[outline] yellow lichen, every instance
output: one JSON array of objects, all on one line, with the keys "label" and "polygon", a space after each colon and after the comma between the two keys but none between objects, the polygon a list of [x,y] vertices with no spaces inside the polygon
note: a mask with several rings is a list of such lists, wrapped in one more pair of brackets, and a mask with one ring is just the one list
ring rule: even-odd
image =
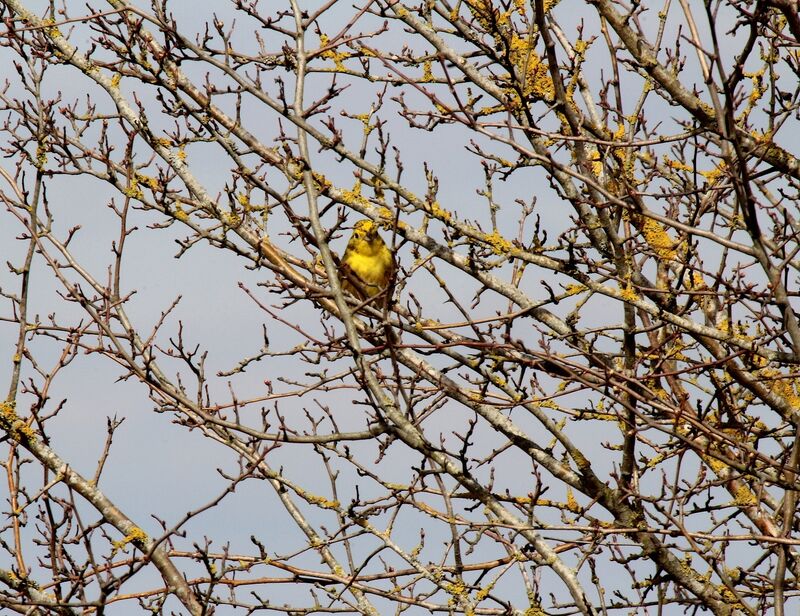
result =
[{"label": "yellow lichen", "polygon": [[769,368],[764,368],[757,373],[761,379],[770,383],[770,389],[772,393],[784,399],[788,405],[794,408],[800,408],[800,380],[796,377],[790,377],[777,370]]},{"label": "yellow lichen", "polygon": [[144,531],[138,527],[134,526],[122,540],[112,542],[112,556],[120,550],[124,549],[127,544],[132,543],[141,550],[145,550],[145,544],[148,537]]},{"label": "yellow lichen", "polygon": [[[623,176],[633,183],[634,169],[634,158],[631,154],[632,150],[625,147],[615,147],[611,149],[611,154],[620,166]],[[611,140],[618,143],[627,143],[627,130],[624,122],[619,122],[616,130],[611,136]],[[613,186],[612,190],[616,190],[617,183],[612,179],[609,183]]]},{"label": "yellow lichen", "polygon": [[739,506],[746,506],[758,504],[758,497],[745,485],[741,485],[735,490],[734,499],[735,503]]},{"label": "yellow lichen", "polygon": [[[524,85],[523,94],[524,98],[532,97],[537,100],[543,100],[547,102],[555,101],[555,89],[547,65],[533,49],[534,39],[530,38],[523,38],[513,33],[510,42],[510,58],[519,71],[521,79]],[[515,99],[515,104],[520,104],[519,97],[513,92],[511,97]]]},{"label": "yellow lichen", "polygon": [[479,590],[475,595],[475,601],[478,602],[483,601],[490,593],[494,586],[494,582],[490,582],[486,587]]},{"label": "yellow lichen", "polygon": [[569,487],[567,490],[567,497],[566,506],[571,512],[578,513],[581,511],[581,508],[574,496],[573,490]]},{"label": "yellow lichen", "polygon": [[47,156],[48,148],[46,142],[43,140],[37,143],[36,155],[36,159],[35,164],[37,168],[41,170],[46,166],[47,160]]},{"label": "yellow lichen", "polygon": [[620,296],[624,301],[633,302],[638,301],[640,297],[635,288],[629,281],[622,285],[621,284],[620,292]]},{"label": "yellow lichen", "polygon": [[588,155],[588,159],[592,162],[591,163],[592,170],[595,176],[599,178],[603,176],[604,170],[604,164],[600,152],[596,148],[592,148]]},{"label": "yellow lichen", "polygon": [[717,589],[726,602],[730,605],[736,608],[740,608],[744,607],[741,602],[737,599],[736,595],[726,586],[723,584],[719,584],[721,585],[717,585]]},{"label": "yellow lichen", "polygon": [[342,202],[350,205],[355,204],[365,206],[369,203],[367,199],[362,196],[362,184],[359,178],[357,179],[352,189],[350,190],[339,191],[337,196]]},{"label": "yellow lichen", "polygon": [[646,469],[650,469],[657,468],[660,464],[666,457],[664,453],[659,453],[650,458],[646,463],[645,466]]},{"label": "yellow lichen", "polygon": [[376,126],[370,123],[372,115],[368,113],[361,114],[355,115],[354,114],[353,119],[357,119],[361,121],[363,125],[363,132],[365,136],[369,136],[370,133],[374,130]]},{"label": "yellow lichen", "polygon": [[502,377],[495,374],[491,374],[490,379],[494,385],[499,386],[497,387],[504,388],[507,384],[507,380]]},{"label": "yellow lichen", "polygon": [[441,114],[446,116],[450,114],[452,111],[450,108],[441,103],[437,101],[437,102],[434,103],[434,108],[441,113]]},{"label": "yellow lichen", "polygon": [[186,222],[189,218],[189,214],[183,210],[179,204],[176,204],[175,208],[174,217],[181,221]]},{"label": "yellow lichen", "polygon": [[380,219],[382,228],[386,230],[392,230],[396,223],[398,228],[403,229],[408,229],[408,224],[400,220],[395,221],[395,213],[390,209],[386,207],[382,207],[378,209],[378,215]]},{"label": "yellow lichen", "polygon": [[492,30],[492,27],[495,20],[494,15],[496,10],[493,6],[491,0],[468,0],[466,3],[471,13],[481,26],[488,30]]},{"label": "yellow lichen", "polygon": [[424,512],[434,516],[439,516],[439,512],[432,507],[423,502],[417,502],[416,504],[419,509]]},{"label": "yellow lichen", "polygon": [[445,591],[456,597],[464,595],[466,591],[466,584],[460,580],[454,583],[448,583],[443,585]]},{"label": "yellow lichen", "polygon": [[423,61],[423,71],[422,82],[426,82],[425,83],[434,81],[432,70],[432,64],[430,60]]},{"label": "yellow lichen", "polygon": [[235,212],[224,212],[220,217],[221,222],[226,225],[230,227],[236,227],[241,224],[242,220],[241,216]]},{"label": "yellow lichen", "polygon": [[0,405],[0,428],[6,431],[11,438],[18,442],[34,442],[36,439],[36,434],[30,426],[19,418],[15,411],[15,403],[3,402]]},{"label": "yellow lichen", "polygon": [[[337,70],[344,70],[344,64],[342,63],[353,55],[347,52],[339,52],[332,49],[325,49],[321,52],[320,56],[325,59],[332,60]],[[321,48],[325,48],[329,43],[329,37],[321,33],[320,38],[320,42]]]},{"label": "yellow lichen", "polygon": [[306,494],[306,499],[309,503],[314,504],[325,509],[336,509],[340,508],[340,502],[336,500],[332,500],[322,497],[314,495]]},{"label": "yellow lichen", "polygon": [[43,26],[50,26],[45,29],[47,35],[51,38],[61,38],[62,34],[59,29],[59,28],[54,25],[55,21],[51,18],[47,18],[42,21]]},{"label": "yellow lichen", "polygon": [[726,168],[724,163],[722,163],[713,169],[709,171],[699,171],[699,174],[705,178],[709,184],[715,184],[719,178],[724,176],[726,172]]},{"label": "yellow lichen", "polygon": [[317,172],[312,172],[312,175],[314,186],[318,191],[322,192],[326,192],[332,185],[330,181],[322,174]]},{"label": "yellow lichen", "polygon": [[149,62],[146,51],[138,55],[136,64],[140,67],[146,70],[151,71],[153,70],[153,65]]},{"label": "yellow lichen", "polygon": [[483,239],[492,249],[493,253],[498,255],[507,254],[513,249],[512,243],[507,240],[495,229],[493,233],[489,235],[485,235]]},{"label": "yellow lichen", "polygon": [[123,193],[126,197],[139,200],[143,200],[144,196],[143,191],[139,188],[139,184],[138,180],[135,176],[130,180],[130,184],[126,188],[122,190]]},{"label": "yellow lichen", "polygon": [[663,225],[657,221],[643,216],[638,217],[638,226],[648,245],[659,258],[667,260],[673,260],[677,258],[678,254],[677,249],[680,243],[673,240],[666,231]]},{"label": "yellow lichen", "polygon": [[449,223],[452,217],[451,213],[439,205],[438,201],[434,201],[430,206],[428,213],[435,218],[445,223]]},{"label": "yellow lichen", "polygon": [[587,458],[579,451],[574,451],[573,456],[574,460],[579,470],[585,470],[590,468],[590,464]]},{"label": "yellow lichen", "polygon": [[707,465],[718,475],[726,470],[730,466],[722,461],[718,459],[711,456],[702,456]]},{"label": "yellow lichen", "polygon": [[139,184],[143,184],[150,188],[150,189],[155,190],[159,188],[159,182],[156,178],[140,173],[136,173],[135,178]]},{"label": "yellow lichen", "polygon": [[693,167],[681,161],[678,161],[665,156],[663,160],[665,165],[670,168],[682,171],[691,172],[695,171]]},{"label": "yellow lichen", "polygon": [[754,73],[743,73],[746,77],[750,78],[752,86],[751,92],[744,110],[739,115],[738,119],[740,122],[746,119],[767,91],[768,89],[764,82],[764,74],[766,70],[766,65]]}]

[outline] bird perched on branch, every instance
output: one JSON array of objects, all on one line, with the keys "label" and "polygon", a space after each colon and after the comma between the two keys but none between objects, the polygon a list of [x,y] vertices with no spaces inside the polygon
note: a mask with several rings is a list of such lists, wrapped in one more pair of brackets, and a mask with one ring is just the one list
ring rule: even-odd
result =
[{"label": "bird perched on branch", "polygon": [[364,300],[375,296],[387,288],[392,277],[395,265],[394,257],[378,232],[378,225],[371,220],[365,219],[357,222],[354,227],[353,232],[341,261],[340,277],[343,289],[358,298]]}]

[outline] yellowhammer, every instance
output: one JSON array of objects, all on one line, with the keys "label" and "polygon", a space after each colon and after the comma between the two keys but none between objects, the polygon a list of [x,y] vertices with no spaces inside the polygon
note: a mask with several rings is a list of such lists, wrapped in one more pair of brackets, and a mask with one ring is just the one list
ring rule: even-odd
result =
[{"label": "yellowhammer", "polygon": [[378,233],[378,227],[372,220],[360,220],[355,224],[353,232],[341,261],[340,279],[344,290],[349,292],[361,300],[373,297],[385,289],[390,282],[395,265],[394,257]]}]

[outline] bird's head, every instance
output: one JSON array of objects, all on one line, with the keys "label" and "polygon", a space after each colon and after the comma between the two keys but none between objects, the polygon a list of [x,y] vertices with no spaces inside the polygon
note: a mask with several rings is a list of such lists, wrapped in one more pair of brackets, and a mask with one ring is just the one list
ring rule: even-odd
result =
[{"label": "bird's head", "polygon": [[353,238],[370,242],[374,241],[378,236],[378,227],[372,220],[364,219],[355,223],[353,233]]}]

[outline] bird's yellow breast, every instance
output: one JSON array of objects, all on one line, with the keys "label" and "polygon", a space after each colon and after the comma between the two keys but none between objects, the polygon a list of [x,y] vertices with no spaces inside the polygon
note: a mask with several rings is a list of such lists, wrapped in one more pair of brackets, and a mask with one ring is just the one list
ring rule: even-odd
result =
[{"label": "bird's yellow breast", "polygon": [[368,284],[382,286],[386,284],[390,269],[392,265],[392,257],[390,252],[383,243],[375,249],[367,242],[363,242],[364,246],[360,246],[356,250],[348,251],[346,263],[354,274],[361,280]]}]

